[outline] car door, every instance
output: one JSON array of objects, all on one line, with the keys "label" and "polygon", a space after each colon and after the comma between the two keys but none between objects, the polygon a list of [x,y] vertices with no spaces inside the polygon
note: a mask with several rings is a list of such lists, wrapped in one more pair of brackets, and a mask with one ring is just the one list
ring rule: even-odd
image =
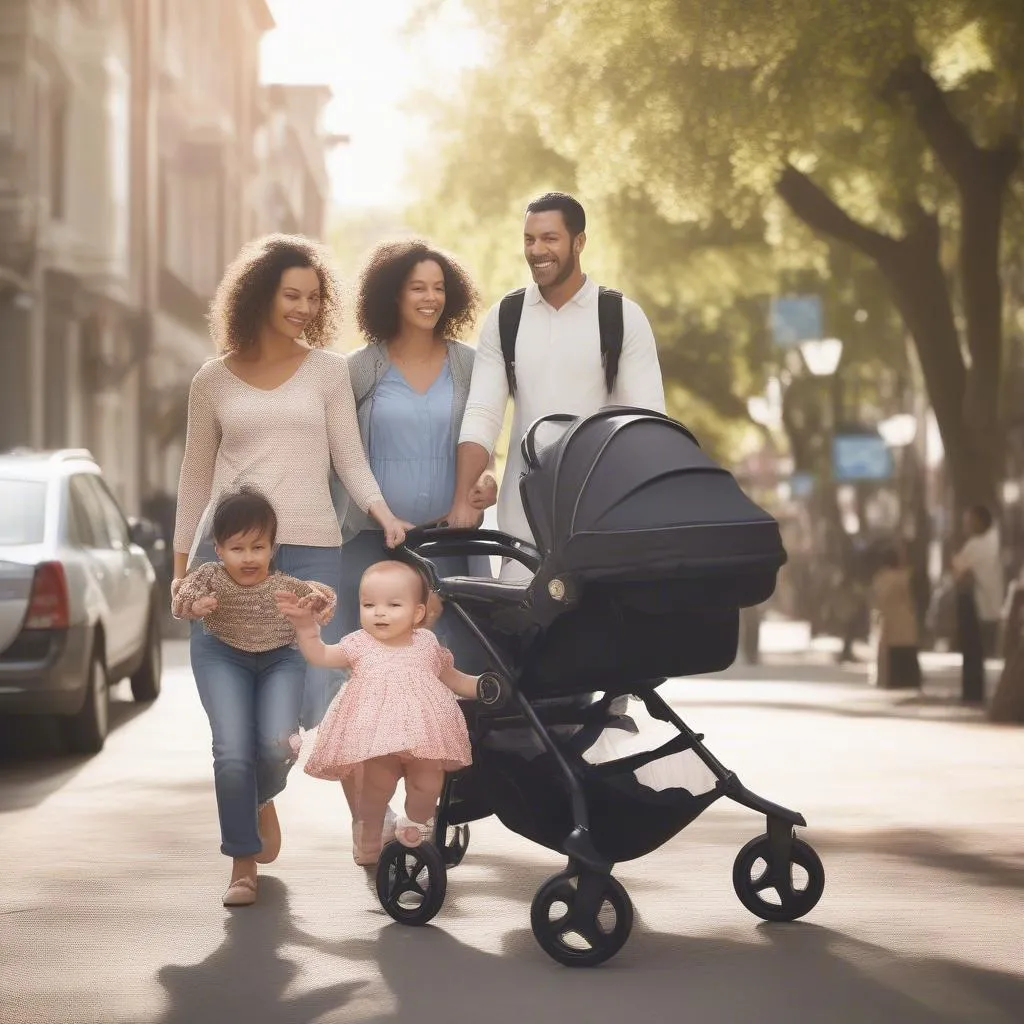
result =
[{"label": "car door", "polygon": [[127,520],[105,481],[99,476],[92,476],[91,483],[97,492],[112,545],[122,555],[119,599],[120,605],[119,615],[124,638],[126,658],[136,653],[145,645],[151,597],[150,569],[144,552],[132,546]]},{"label": "car door", "polygon": [[108,666],[116,664],[125,659],[130,649],[125,633],[125,582],[124,577],[125,553],[116,547],[106,520],[106,515],[94,482],[96,475],[91,473],[77,473],[70,477],[68,486],[74,524],[72,534],[74,540],[84,553],[90,574],[103,598],[104,607],[101,616],[105,633]]}]

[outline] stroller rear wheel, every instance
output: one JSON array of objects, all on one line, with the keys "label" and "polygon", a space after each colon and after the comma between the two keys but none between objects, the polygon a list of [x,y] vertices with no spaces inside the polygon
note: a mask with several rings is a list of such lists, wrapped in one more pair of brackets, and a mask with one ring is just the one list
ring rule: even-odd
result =
[{"label": "stroller rear wheel", "polygon": [[531,905],[531,926],[535,937],[542,949],[557,962],[569,967],[592,967],[610,959],[623,947],[629,936],[633,922],[633,906],[626,890],[614,877],[586,869],[571,868],[548,879],[538,891]]},{"label": "stroller rear wheel", "polygon": [[440,910],[446,894],[446,868],[440,852],[432,843],[426,842],[416,847],[406,847],[396,841],[385,846],[378,861],[376,875],[376,891],[382,907],[396,921],[404,925],[418,926],[428,923]]},{"label": "stroller rear wheel", "polygon": [[453,868],[460,865],[465,856],[467,851],[471,833],[468,824],[449,826],[446,831],[452,838],[445,837],[443,852],[444,861],[447,868]]},{"label": "stroller rear wheel", "polygon": [[733,872],[733,884],[739,900],[750,912],[766,921],[781,922],[792,921],[804,916],[814,908],[823,894],[825,873],[821,860],[809,844],[797,838],[792,838],[788,863],[775,864],[768,833],[749,841],[736,856]]}]

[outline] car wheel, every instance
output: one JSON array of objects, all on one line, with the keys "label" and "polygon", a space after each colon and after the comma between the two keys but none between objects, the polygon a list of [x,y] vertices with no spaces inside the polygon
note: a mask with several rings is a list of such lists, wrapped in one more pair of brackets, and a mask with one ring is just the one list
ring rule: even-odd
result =
[{"label": "car wheel", "polygon": [[107,673],[99,650],[93,652],[89,663],[85,699],[79,712],[73,716],[62,718],[61,725],[66,746],[70,752],[80,754],[97,754],[103,747],[109,729],[109,691]]},{"label": "car wheel", "polygon": [[151,702],[159,696],[161,689],[162,665],[162,655],[161,636],[158,616],[154,608],[150,615],[146,636],[144,658],[137,671],[130,678],[131,691],[136,702]]}]

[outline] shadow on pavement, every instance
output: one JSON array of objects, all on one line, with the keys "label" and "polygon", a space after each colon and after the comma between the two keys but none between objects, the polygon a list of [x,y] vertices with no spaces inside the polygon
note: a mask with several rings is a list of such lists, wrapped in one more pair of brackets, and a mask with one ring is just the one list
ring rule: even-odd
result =
[{"label": "shadow on pavement", "polygon": [[211,955],[196,965],[170,965],[161,969],[156,976],[165,990],[169,1004],[160,1024],[258,1024],[263,1021],[278,1024],[311,1024],[332,1010],[343,1007],[366,982],[343,982],[300,995],[285,995],[300,973],[299,964],[281,954],[282,946],[298,946],[329,954],[337,952],[336,944],[326,943],[300,930],[292,923],[287,887],[275,876],[261,876],[257,905],[232,910],[225,919],[225,940]]},{"label": "shadow on pavement", "polygon": [[[69,756],[65,754],[57,722],[49,716],[0,717],[0,814],[34,806],[70,781],[91,760],[90,756]],[[136,703],[127,695],[127,685],[121,682],[111,692],[109,728],[110,735],[156,705]]]},{"label": "shadow on pavement", "polygon": [[1012,729],[1020,726],[989,723],[981,706],[962,705],[959,701],[916,695],[912,697],[887,701],[883,698],[876,702],[855,699],[843,702],[776,701],[735,700],[731,701],[711,701],[701,698],[692,702],[682,702],[677,698],[668,702],[677,708],[734,708],[741,705],[745,709],[758,709],[828,715],[849,718],[876,719],[880,718],[901,719],[940,723],[953,721],[959,724],[995,729]]},{"label": "shadow on pavement", "polygon": [[1012,1024],[1024,999],[1024,981],[1003,973],[973,968],[948,959],[900,960],[887,950],[811,924],[761,926],[752,932],[752,942],[684,937],[636,929],[622,953],[600,969],[568,970],[549,960],[526,929],[507,932],[500,956],[468,947],[440,929],[386,925],[377,941],[352,941],[339,950],[347,957],[375,963],[396,1002],[395,1009],[364,1020],[361,1024],[416,1021],[420,1024],[520,1024],[524,1021],[572,1020],[594,1024],[621,1024],[622,1020],[651,1021],[699,1020],[704,1024],[801,1020],[834,1024],[864,1024],[868,1021],[917,1024],[971,1020],[972,1024]]}]

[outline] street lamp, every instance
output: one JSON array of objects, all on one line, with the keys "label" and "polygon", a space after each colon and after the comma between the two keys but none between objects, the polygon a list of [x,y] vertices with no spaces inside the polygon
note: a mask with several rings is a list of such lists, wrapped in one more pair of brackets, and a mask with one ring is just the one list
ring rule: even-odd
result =
[{"label": "street lamp", "polygon": [[812,375],[820,377],[828,377],[836,373],[841,359],[843,348],[843,342],[837,338],[826,338],[818,340],[807,340],[802,342],[799,347],[805,364]]},{"label": "street lamp", "polygon": [[902,413],[891,416],[878,424],[878,432],[885,442],[890,448],[904,448],[912,444],[916,437],[917,429],[917,419],[912,413]]}]

